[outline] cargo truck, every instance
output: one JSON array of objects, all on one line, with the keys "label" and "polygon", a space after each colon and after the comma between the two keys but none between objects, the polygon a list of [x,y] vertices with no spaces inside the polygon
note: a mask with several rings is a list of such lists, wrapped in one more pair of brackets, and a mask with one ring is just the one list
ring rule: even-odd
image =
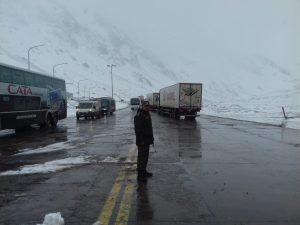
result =
[{"label": "cargo truck", "polygon": [[149,101],[150,106],[150,110],[155,111],[156,111],[159,105],[159,93],[149,93],[148,95],[147,93],[146,100]]},{"label": "cargo truck", "polygon": [[202,106],[202,83],[179,83],[171,86],[160,89],[159,93],[160,97],[158,113],[161,114],[166,114],[174,118],[180,118],[180,116],[184,116],[187,119],[195,119]]}]

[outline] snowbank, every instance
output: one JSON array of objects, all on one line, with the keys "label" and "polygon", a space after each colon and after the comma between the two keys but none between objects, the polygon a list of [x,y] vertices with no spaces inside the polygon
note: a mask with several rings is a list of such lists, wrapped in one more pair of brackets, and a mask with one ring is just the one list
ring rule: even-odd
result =
[{"label": "snowbank", "polygon": [[44,219],[43,224],[36,224],[39,225],[64,225],[64,221],[63,217],[62,217],[60,212],[56,212],[58,213],[52,213],[45,215]]},{"label": "snowbank", "polygon": [[[297,96],[300,94],[292,92],[284,95],[282,94],[279,96],[272,95],[268,96],[237,100],[233,99],[229,100],[219,101],[204,100],[203,109],[200,114],[216,116],[241,120],[257,122],[275,125],[290,128],[296,129],[300,129],[300,102],[298,103]],[[285,112],[288,119],[285,119],[282,109],[284,105]],[[289,103],[288,98],[290,101]]]}]

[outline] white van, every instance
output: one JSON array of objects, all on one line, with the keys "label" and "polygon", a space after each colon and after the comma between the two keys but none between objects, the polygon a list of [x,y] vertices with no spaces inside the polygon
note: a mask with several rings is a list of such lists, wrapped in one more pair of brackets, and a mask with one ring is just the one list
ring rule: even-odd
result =
[{"label": "white van", "polygon": [[99,101],[80,101],[77,107],[76,116],[77,120],[81,119],[80,118],[80,117],[84,117],[86,120],[89,116],[91,119],[100,118],[101,114],[101,102]]}]

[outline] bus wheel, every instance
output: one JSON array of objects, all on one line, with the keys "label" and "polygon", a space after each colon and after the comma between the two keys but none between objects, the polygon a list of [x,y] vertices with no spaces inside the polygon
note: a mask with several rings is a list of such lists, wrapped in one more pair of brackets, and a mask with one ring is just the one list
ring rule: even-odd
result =
[{"label": "bus wheel", "polygon": [[45,125],[44,123],[43,126],[43,127],[48,128],[50,128],[52,126],[51,122],[51,118],[48,114],[46,121]]},{"label": "bus wheel", "polygon": [[58,119],[57,115],[54,115],[52,118],[51,122],[51,126],[54,127],[58,126],[57,125]]}]

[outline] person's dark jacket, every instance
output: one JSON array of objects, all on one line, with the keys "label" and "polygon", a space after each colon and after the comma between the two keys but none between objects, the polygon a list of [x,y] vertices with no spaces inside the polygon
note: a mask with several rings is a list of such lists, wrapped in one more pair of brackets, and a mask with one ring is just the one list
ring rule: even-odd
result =
[{"label": "person's dark jacket", "polygon": [[151,117],[149,112],[141,109],[140,108],[137,112],[136,116],[134,118],[134,122],[136,138],[136,145],[150,145],[154,143],[153,131]]}]

